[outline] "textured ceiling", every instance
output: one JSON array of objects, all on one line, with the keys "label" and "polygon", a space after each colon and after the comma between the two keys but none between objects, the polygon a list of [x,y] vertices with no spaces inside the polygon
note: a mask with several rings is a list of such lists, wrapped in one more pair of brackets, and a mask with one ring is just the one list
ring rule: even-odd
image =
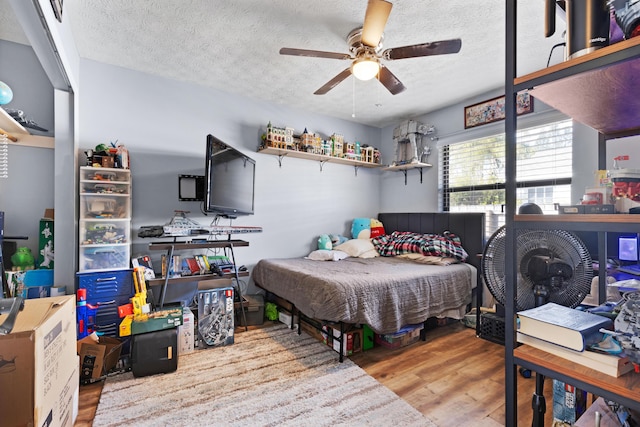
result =
[{"label": "textured ceiling", "polygon": [[[345,37],[351,30],[362,25],[367,4],[367,0],[270,0],[65,0],[63,18],[70,20],[80,57],[184,81],[192,82],[252,98],[379,127],[424,114],[504,86],[504,44],[505,0],[443,0],[437,1],[411,0],[395,1],[384,33],[384,48],[395,47],[455,38],[462,38],[462,50],[457,54],[396,60],[383,62],[406,86],[407,90],[393,97],[377,80],[362,82],[350,77],[325,95],[312,95],[316,90],[348,66],[350,62],[330,59],[279,55],[279,48],[286,47],[349,53]],[[560,41],[561,28],[550,40],[543,37],[544,0],[518,1],[519,16],[518,73],[523,74],[545,67],[551,47]],[[11,18],[5,18],[11,12],[5,0],[0,0],[0,38],[27,44]],[[553,62],[559,61],[562,53],[555,53]]]}]

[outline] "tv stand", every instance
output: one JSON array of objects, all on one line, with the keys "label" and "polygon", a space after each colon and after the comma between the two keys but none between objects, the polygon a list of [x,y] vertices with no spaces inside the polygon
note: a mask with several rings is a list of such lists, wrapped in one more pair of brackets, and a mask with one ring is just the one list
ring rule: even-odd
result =
[{"label": "tv stand", "polygon": [[[232,239],[229,232],[229,238],[225,240],[210,240],[198,242],[191,241],[179,242],[174,238],[174,242],[154,242],[149,244],[149,251],[155,251],[162,250],[167,252],[165,264],[165,277],[156,279],[149,279],[148,285],[161,285],[161,292],[159,302],[160,308],[163,309],[167,286],[171,283],[180,283],[225,278],[235,279],[235,289],[239,299],[242,316],[245,327],[245,331],[248,330],[242,292],[240,284],[240,277],[245,277],[249,276],[249,272],[245,271],[239,271],[236,263],[234,251],[234,247],[246,247],[250,245],[247,241]],[[186,250],[209,249],[216,248],[223,249],[226,257],[227,255],[235,267],[233,272],[220,275],[216,274],[207,274],[176,277],[169,277],[169,270],[171,259],[176,251]]]}]

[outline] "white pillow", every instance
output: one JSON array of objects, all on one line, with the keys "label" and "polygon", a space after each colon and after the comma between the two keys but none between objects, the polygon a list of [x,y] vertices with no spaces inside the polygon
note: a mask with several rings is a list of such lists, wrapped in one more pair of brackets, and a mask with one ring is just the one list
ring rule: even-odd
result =
[{"label": "white pillow", "polygon": [[334,249],[345,252],[351,257],[360,257],[364,254],[369,252],[372,250],[376,251],[374,246],[369,239],[352,239],[334,247]]},{"label": "white pillow", "polygon": [[372,258],[379,257],[380,255],[376,249],[374,248],[359,255],[359,258]]},{"label": "white pillow", "polygon": [[315,250],[306,257],[305,258],[313,260],[322,261],[338,261],[346,258],[350,256],[346,253],[338,250]]}]

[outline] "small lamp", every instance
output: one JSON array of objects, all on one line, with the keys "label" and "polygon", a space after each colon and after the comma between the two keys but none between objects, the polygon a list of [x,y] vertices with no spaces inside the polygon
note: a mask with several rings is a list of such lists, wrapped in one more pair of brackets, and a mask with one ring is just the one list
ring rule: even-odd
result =
[{"label": "small lamp", "polygon": [[353,75],[360,80],[366,81],[371,79],[377,75],[380,68],[380,64],[377,58],[373,57],[365,56],[364,57],[356,59],[351,66],[351,70]]}]

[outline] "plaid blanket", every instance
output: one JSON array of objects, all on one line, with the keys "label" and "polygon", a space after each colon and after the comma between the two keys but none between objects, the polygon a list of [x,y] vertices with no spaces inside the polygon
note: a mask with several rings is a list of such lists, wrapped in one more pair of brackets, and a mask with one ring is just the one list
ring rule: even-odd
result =
[{"label": "plaid blanket", "polygon": [[460,238],[456,235],[449,232],[445,232],[441,235],[437,234],[422,234],[410,232],[400,232],[396,231],[391,234],[376,237],[371,240],[374,246],[381,256],[395,256],[410,253],[417,253],[428,256],[451,257],[458,259],[460,261],[465,261],[469,256],[462,246]]}]

